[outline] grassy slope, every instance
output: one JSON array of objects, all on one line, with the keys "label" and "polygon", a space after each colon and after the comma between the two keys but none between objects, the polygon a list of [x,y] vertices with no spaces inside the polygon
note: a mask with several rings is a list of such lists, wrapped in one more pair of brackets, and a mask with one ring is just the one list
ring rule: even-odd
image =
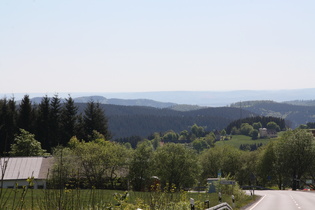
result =
[{"label": "grassy slope", "polygon": [[269,139],[262,139],[252,140],[251,137],[242,135],[234,135],[233,134],[232,139],[229,140],[219,141],[215,143],[216,146],[225,145],[231,145],[236,148],[239,148],[241,144],[258,144],[262,143],[263,145],[268,143],[271,140]]}]

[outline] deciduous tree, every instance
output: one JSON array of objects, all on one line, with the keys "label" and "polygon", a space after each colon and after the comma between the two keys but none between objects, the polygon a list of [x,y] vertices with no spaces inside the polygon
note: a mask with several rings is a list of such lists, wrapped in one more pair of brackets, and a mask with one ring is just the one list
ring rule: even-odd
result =
[{"label": "deciduous tree", "polygon": [[297,180],[298,180],[308,171],[309,167],[313,164],[315,159],[314,140],[312,133],[306,130],[302,129],[297,129],[291,130],[285,132],[281,137],[279,144],[277,144],[276,150],[277,164],[283,164],[282,170],[283,169],[282,173],[287,174],[292,177],[292,189],[294,190],[298,188]]},{"label": "deciduous tree", "polygon": [[15,139],[14,144],[11,145],[11,149],[10,154],[13,156],[40,156],[44,155],[45,152],[46,151],[41,148],[41,143],[35,139],[35,135],[30,133],[27,131],[23,129],[20,129],[20,134],[15,137]]},{"label": "deciduous tree", "polygon": [[196,181],[199,175],[200,171],[200,167],[197,160],[197,157],[194,151],[188,148],[181,144],[168,143],[163,146],[158,148],[154,154],[152,168],[153,166],[153,173],[160,178],[161,182],[164,186],[169,183],[169,187],[174,184],[178,190],[182,189],[185,187],[192,187]]},{"label": "deciduous tree", "polygon": [[132,156],[129,167],[129,178],[131,182],[131,184],[134,190],[139,191],[144,190],[148,187],[151,174],[150,167],[151,160],[153,152],[154,151],[151,142],[147,141],[146,141],[139,143]]}]

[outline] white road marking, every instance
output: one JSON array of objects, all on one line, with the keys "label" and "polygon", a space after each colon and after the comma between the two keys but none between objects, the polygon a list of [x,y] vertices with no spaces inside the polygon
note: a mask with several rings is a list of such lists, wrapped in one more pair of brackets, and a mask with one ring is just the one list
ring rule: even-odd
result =
[{"label": "white road marking", "polygon": [[265,194],[253,207],[248,210],[253,210],[266,196]]},{"label": "white road marking", "polygon": [[301,208],[294,198],[292,197],[294,196],[290,195],[291,198],[296,205],[298,209],[302,209]]}]

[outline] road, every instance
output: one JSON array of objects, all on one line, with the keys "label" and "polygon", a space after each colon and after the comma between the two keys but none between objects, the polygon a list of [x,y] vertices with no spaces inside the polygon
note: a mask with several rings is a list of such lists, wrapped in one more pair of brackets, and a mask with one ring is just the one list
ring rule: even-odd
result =
[{"label": "road", "polygon": [[313,192],[297,191],[289,191],[267,190],[261,190],[263,191],[256,190],[254,194],[262,196],[260,200],[247,208],[245,209],[248,210],[314,210],[315,208],[315,193]]}]

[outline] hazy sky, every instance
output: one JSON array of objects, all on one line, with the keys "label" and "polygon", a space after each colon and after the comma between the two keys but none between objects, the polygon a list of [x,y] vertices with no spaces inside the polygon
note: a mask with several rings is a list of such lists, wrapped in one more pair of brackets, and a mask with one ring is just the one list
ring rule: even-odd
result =
[{"label": "hazy sky", "polygon": [[137,92],[179,90],[198,90],[211,91],[252,89],[254,90],[315,88],[315,1],[293,0],[199,0],[192,1],[150,0],[25,0],[0,0],[0,93],[67,92]]}]

